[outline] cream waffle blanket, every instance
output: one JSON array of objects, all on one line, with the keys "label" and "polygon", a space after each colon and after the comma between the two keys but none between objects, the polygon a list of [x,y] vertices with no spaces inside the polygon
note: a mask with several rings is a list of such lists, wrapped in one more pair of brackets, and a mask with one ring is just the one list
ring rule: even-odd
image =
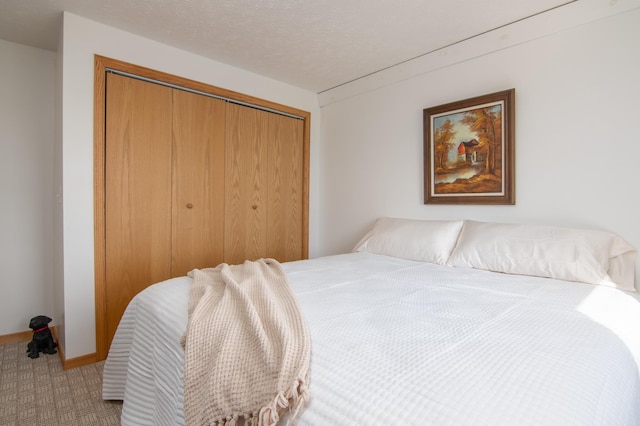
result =
[{"label": "cream waffle blanket", "polygon": [[189,274],[194,280],[190,293],[188,327],[181,340],[185,351],[184,372],[184,405],[186,425],[233,425],[242,420],[248,425],[275,425],[285,411],[295,415],[308,399],[310,340],[306,325],[281,265],[272,258],[236,265],[221,264],[215,268],[193,271]]}]

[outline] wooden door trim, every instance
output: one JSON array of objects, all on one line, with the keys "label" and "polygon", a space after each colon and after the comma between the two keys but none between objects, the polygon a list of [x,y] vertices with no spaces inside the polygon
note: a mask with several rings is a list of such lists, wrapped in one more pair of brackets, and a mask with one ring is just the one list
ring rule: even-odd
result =
[{"label": "wooden door trim", "polygon": [[105,117],[106,107],[106,64],[96,57],[94,64],[94,199],[94,253],[96,332],[96,360],[104,360],[108,353],[107,341],[106,300],[106,272],[105,258],[106,254],[105,239],[105,146],[106,121]]},{"label": "wooden door trim", "polygon": [[304,121],[303,160],[303,203],[302,222],[303,228],[302,243],[303,257],[308,258],[309,204],[310,114],[306,111],[214,86],[103,56],[95,55],[94,62],[94,235],[96,342],[96,359],[100,361],[106,358],[109,348],[107,342],[106,304],[105,219],[105,129],[106,71],[111,69],[214,95],[300,117]]}]

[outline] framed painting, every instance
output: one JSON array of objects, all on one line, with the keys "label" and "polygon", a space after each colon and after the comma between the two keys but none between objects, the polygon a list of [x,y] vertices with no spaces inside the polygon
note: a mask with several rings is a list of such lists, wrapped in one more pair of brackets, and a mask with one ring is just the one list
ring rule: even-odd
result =
[{"label": "framed painting", "polygon": [[515,204],[515,88],[495,93],[424,109],[424,204],[500,204],[511,205]]}]

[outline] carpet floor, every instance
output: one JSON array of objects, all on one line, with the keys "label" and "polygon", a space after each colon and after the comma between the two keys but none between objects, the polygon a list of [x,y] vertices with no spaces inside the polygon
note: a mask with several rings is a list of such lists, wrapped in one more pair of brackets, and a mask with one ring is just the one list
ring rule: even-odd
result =
[{"label": "carpet floor", "polygon": [[27,341],[0,345],[0,425],[32,426],[37,425],[91,426],[98,425],[120,425],[121,402],[103,401],[101,397],[102,383],[102,372],[104,361],[64,371],[58,354],[52,355],[42,354],[36,359],[29,358],[26,353]]}]

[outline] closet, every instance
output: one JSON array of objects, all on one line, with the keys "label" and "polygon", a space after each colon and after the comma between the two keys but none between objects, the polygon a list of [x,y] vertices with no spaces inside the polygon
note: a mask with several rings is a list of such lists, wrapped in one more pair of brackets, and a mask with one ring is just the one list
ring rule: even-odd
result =
[{"label": "closet", "polygon": [[[127,72],[111,72],[108,58],[96,57],[96,86],[104,87],[103,101],[96,103],[96,124],[104,130],[96,133],[96,339],[97,359],[104,359],[122,314],[131,299],[149,285],[172,277],[181,276],[195,268],[213,267],[222,262],[233,264],[269,256],[283,262],[307,257],[308,219],[308,113],[301,112],[301,117],[291,114],[290,108],[283,114],[267,101],[267,106],[248,104],[246,95],[237,103],[225,90],[222,96],[216,95],[216,88],[152,71],[153,80],[128,74],[132,68],[139,73],[148,75],[150,71],[116,61],[116,65],[127,68]],[[159,83],[162,79],[171,80],[169,85]]]}]

